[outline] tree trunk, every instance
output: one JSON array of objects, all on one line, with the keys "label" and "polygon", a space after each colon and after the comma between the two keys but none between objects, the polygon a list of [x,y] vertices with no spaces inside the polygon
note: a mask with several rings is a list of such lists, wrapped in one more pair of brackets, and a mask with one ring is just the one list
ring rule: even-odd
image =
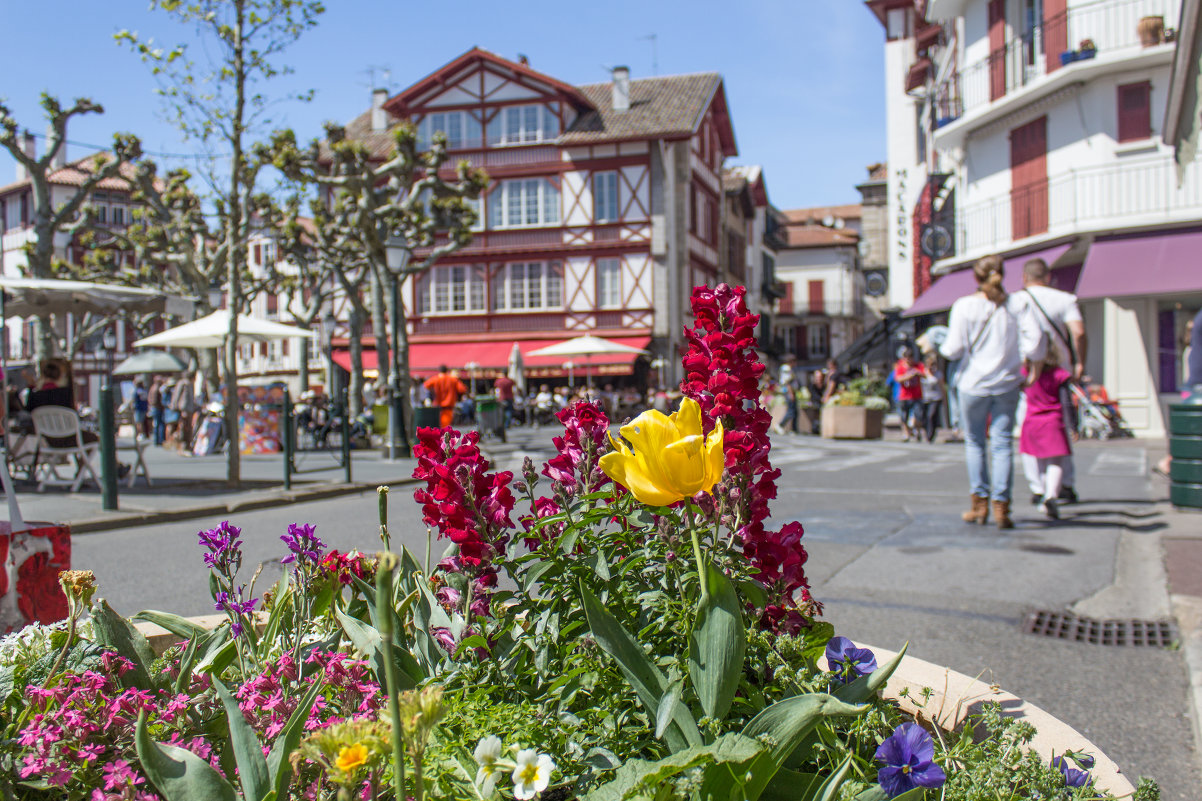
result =
[{"label": "tree trunk", "polygon": [[371,311],[372,315],[373,333],[375,338],[378,368],[377,387],[389,386],[391,358],[389,343],[390,335],[388,305],[384,282],[383,271],[373,268],[370,274],[370,287],[372,306]]},{"label": "tree trunk", "polygon": [[401,397],[402,412],[406,427],[406,438],[411,446],[415,441],[415,433],[416,429],[411,399],[408,348],[407,316],[405,312],[402,293],[397,292],[397,308],[393,310],[393,314],[398,314],[397,337],[395,358],[398,375],[398,384]]},{"label": "tree trunk", "polygon": [[299,366],[298,370],[299,376],[300,392],[304,393],[308,391],[310,383],[310,372],[309,368],[310,348],[310,340],[307,338],[300,338]]},{"label": "tree trunk", "polygon": [[225,345],[224,380],[226,387],[225,422],[228,436],[227,455],[227,483],[234,489],[240,488],[240,438],[238,429],[237,356],[238,331],[237,324],[241,285],[241,265],[245,255],[241,250],[240,240],[242,217],[240,186],[243,169],[242,137],[244,124],[246,71],[243,59],[243,30],[246,0],[235,0],[235,21],[233,33],[233,75],[235,87],[235,106],[231,121],[231,161],[230,192],[227,201],[227,267],[229,326]]},{"label": "tree trunk", "polygon": [[349,412],[352,417],[356,417],[361,413],[363,392],[362,339],[364,314],[352,305],[348,322],[350,338],[349,345],[351,368],[348,386],[348,398]]}]

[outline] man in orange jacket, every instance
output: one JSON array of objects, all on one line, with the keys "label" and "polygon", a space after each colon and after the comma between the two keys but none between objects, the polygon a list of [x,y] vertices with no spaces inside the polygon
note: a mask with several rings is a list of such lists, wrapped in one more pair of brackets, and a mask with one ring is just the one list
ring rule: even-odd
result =
[{"label": "man in orange jacket", "polygon": [[454,409],[462,395],[467,393],[468,389],[458,377],[450,372],[446,366],[442,365],[439,369],[439,374],[426,380],[423,385],[432,394],[434,405],[440,407],[440,426],[445,428],[452,425],[454,413]]}]

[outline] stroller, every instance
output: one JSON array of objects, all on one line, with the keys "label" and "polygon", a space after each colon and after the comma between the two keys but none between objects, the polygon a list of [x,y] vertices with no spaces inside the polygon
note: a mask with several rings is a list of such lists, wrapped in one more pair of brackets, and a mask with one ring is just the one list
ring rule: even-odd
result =
[{"label": "stroller", "polygon": [[1077,430],[1082,438],[1091,438],[1105,441],[1112,438],[1133,437],[1134,435],[1126,425],[1118,410],[1117,403],[1110,401],[1105,389],[1099,385],[1090,385],[1085,388],[1073,382],[1068,382],[1077,413]]}]

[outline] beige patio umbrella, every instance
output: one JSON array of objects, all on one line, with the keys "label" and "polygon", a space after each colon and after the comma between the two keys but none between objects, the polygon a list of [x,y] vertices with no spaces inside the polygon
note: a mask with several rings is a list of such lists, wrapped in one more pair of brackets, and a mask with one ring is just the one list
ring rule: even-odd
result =
[{"label": "beige patio umbrella", "polygon": [[587,370],[592,356],[607,354],[647,354],[646,350],[629,346],[610,340],[590,335],[583,335],[535,350],[529,351],[527,355],[534,356],[580,356],[584,357],[588,387],[592,386],[591,374]]}]

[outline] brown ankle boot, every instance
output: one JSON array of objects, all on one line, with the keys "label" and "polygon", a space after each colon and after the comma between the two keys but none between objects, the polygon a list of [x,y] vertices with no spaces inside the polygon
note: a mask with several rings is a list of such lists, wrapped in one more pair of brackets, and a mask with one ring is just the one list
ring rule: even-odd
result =
[{"label": "brown ankle boot", "polygon": [[969,523],[984,524],[988,522],[989,502],[987,497],[979,496],[973,494],[970,501],[971,505],[969,510],[962,513],[962,519]]},{"label": "brown ankle boot", "polygon": [[1010,516],[1010,501],[995,501],[992,502],[994,517],[999,530],[1010,529],[1014,528],[1014,524]]}]

